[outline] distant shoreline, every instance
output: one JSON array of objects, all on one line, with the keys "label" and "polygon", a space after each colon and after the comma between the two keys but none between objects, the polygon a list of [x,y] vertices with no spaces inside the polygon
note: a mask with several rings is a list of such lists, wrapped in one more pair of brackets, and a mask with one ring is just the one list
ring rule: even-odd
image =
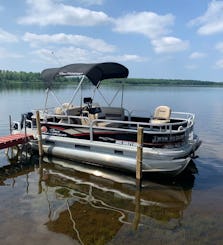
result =
[{"label": "distant shoreline", "polygon": [[[162,86],[169,87],[173,86],[202,87],[223,87],[223,82],[203,81],[195,80],[173,79],[157,79],[135,78],[128,78],[126,79],[112,79],[104,80],[102,84],[109,85],[115,85],[121,83],[123,83],[128,86],[134,86],[132,85],[139,86]],[[37,89],[46,88],[46,84],[44,82],[41,78],[40,73],[27,72],[23,72],[5,71],[0,70],[0,89]],[[73,84],[77,81],[73,79],[67,82],[67,79],[62,78],[52,86],[58,88]]]},{"label": "distant shoreline", "polygon": [[124,83],[128,85],[137,85],[156,86],[206,86],[221,87],[223,86],[223,82],[202,81],[196,80],[170,79],[152,79],[134,78],[128,78],[127,80],[126,78]]}]

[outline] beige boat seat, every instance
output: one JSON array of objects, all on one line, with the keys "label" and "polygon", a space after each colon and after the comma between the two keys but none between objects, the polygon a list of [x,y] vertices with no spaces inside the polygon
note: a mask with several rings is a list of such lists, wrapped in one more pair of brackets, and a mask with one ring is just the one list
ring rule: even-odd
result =
[{"label": "beige boat seat", "polygon": [[[61,123],[67,123],[76,124],[80,124],[80,119],[78,118],[72,118],[72,116],[80,116],[81,111],[81,107],[77,107],[73,105],[68,103],[64,103],[61,107],[56,107],[54,113],[59,116],[58,117],[58,119],[62,119],[58,122]],[[68,120],[68,118],[63,118],[59,117],[60,116],[61,116],[64,115],[70,116]]]},{"label": "beige boat seat", "polygon": [[74,105],[67,103],[63,103],[62,106],[58,107],[57,106],[54,110],[54,113],[57,115],[64,115],[67,110],[70,109],[74,108]]},{"label": "beige boat seat", "polygon": [[171,108],[167,106],[159,106],[155,109],[153,118],[150,121],[150,123],[155,124],[159,124],[168,123],[170,122]]}]

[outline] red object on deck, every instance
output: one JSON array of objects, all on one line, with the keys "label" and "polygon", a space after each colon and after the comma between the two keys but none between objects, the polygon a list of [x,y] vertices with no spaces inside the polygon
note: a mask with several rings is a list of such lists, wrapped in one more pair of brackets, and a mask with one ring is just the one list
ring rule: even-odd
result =
[{"label": "red object on deck", "polygon": [[15,146],[19,144],[23,144],[27,142],[28,142],[29,139],[33,139],[33,135],[29,134],[24,134],[21,133],[17,134],[13,134],[6,136],[0,136],[0,149],[3,149]]}]

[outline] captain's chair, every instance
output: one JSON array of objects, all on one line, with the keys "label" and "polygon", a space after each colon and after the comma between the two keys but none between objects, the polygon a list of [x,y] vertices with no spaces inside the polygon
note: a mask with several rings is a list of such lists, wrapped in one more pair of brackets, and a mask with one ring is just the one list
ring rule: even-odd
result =
[{"label": "captain's chair", "polygon": [[171,111],[170,107],[166,106],[158,106],[155,110],[153,118],[150,121],[150,123],[157,124],[161,124],[170,122],[170,119]]}]

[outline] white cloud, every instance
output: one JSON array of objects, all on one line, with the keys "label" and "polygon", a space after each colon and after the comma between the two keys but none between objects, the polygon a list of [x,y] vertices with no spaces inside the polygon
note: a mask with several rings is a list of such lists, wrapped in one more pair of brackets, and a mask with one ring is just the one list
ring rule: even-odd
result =
[{"label": "white cloud", "polygon": [[4,30],[0,28],[0,42],[9,42],[9,43],[13,42],[17,42],[18,40],[18,38],[14,35],[8,32],[7,32]]},{"label": "white cloud", "polygon": [[51,35],[45,34],[39,35],[32,33],[27,32],[24,36],[23,40],[30,43],[30,45],[35,47],[38,46],[45,44],[56,44],[60,45],[67,44],[72,45],[78,47],[83,47],[90,48],[90,49],[102,52],[114,52],[116,48],[112,45],[108,44],[104,41],[100,39],[96,39],[89,37],[81,35],[70,35],[62,33],[55,34]]},{"label": "white cloud", "polygon": [[170,53],[182,51],[187,49],[189,45],[189,43],[188,41],[184,41],[180,39],[173,37],[163,37],[159,39],[155,39],[151,41],[152,44],[156,53]]},{"label": "white cloud", "polygon": [[143,62],[149,59],[147,59],[147,58],[136,55],[130,54],[123,54],[125,55],[120,55],[114,56],[116,55],[110,56],[106,56],[105,59],[108,60],[119,62],[126,62],[130,61],[139,62]]},{"label": "white cloud", "polygon": [[81,62],[85,63],[92,62],[93,59],[95,63],[96,62],[114,61],[118,62],[133,61],[139,62],[145,60],[143,57],[140,57],[136,55],[127,54],[121,55],[106,55],[99,52],[92,51],[84,49],[74,47],[70,46],[71,47],[64,47],[54,52],[53,53],[51,49],[42,49],[36,50],[32,53],[36,55],[39,57],[39,58],[50,64],[55,64],[56,66],[61,65],[63,65],[76,62],[76,63]]},{"label": "white cloud", "polygon": [[194,52],[190,54],[189,58],[192,59],[198,59],[202,58],[206,56],[206,54],[201,52]]},{"label": "white cloud", "polygon": [[58,25],[89,26],[93,26],[99,24],[103,24],[109,22],[110,18],[103,12],[91,11],[91,10],[79,7],[75,7],[70,5],[66,5],[52,0],[28,0],[26,1],[29,6],[26,16],[20,18],[18,21],[19,24],[23,24],[32,25],[34,24],[42,26],[51,25]]},{"label": "white cloud", "polygon": [[189,24],[193,26],[193,25],[197,25],[200,26],[197,32],[201,35],[210,35],[223,32],[223,1],[217,1],[213,0],[208,6],[208,8],[204,15],[197,18],[191,21],[190,22]]},{"label": "white cloud", "polygon": [[127,55],[123,55],[119,58],[123,61],[134,61],[141,62],[146,60],[146,58],[136,55],[126,54]]},{"label": "white cloud", "polygon": [[174,25],[174,21],[175,17],[171,14],[161,15],[151,12],[141,12],[129,14],[114,21],[115,26],[114,31],[122,33],[136,33],[141,34],[148,37],[156,53],[166,53],[179,52],[187,49],[189,45],[188,41],[184,41],[178,38],[167,36],[166,35],[173,31],[169,28]]},{"label": "white cloud", "polygon": [[138,12],[140,13],[135,13],[129,14],[116,20],[114,20],[115,26],[114,31],[116,31],[122,33],[139,33],[144,35],[152,39],[157,37],[158,36],[167,35],[170,31],[169,26],[172,26],[174,23],[174,16],[170,14],[164,15],[157,15],[156,13],[150,12]]},{"label": "white cloud", "polygon": [[[188,48],[190,42],[182,40],[179,38],[168,36],[166,35],[172,32],[171,28],[174,24],[175,17],[171,14],[159,15],[153,12],[139,12],[131,13],[116,19],[112,19],[103,12],[92,11],[88,9],[63,4],[62,1],[56,0],[26,0],[29,8],[25,17],[19,19],[19,24],[36,24],[44,26],[47,25],[64,25],[91,26],[109,22],[115,25],[114,26],[113,30],[120,33],[134,33],[146,36],[149,40],[156,53],[169,53],[182,51]],[[85,51],[92,54],[94,52],[98,54],[116,52],[116,47],[107,43],[101,39],[96,39],[81,35],[76,35],[60,33],[51,35],[39,35],[32,33],[25,33],[24,38],[23,36],[24,41],[29,42],[32,47],[38,47],[43,44],[46,49],[48,47],[55,50],[55,46],[68,45],[73,48],[75,52],[85,54]],[[121,55],[123,60],[128,60],[141,61],[145,58],[132,54]],[[93,0],[92,3],[97,4],[101,4],[103,0]],[[76,0],[82,3],[88,2],[90,0]],[[49,47],[49,45],[54,45],[54,47]]]},{"label": "white cloud", "polygon": [[50,63],[55,63],[55,65],[64,65],[70,63],[74,63],[74,61],[78,63],[79,62],[86,62],[88,57],[89,52],[83,49],[72,47],[65,47],[53,52],[49,49],[39,49],[33,52],[35,54],[41,59]]},{"label": "white cloud", "polygon": [[76,0],[76,2],[86,5],[102,5],[104,2],[104,0]]}]

